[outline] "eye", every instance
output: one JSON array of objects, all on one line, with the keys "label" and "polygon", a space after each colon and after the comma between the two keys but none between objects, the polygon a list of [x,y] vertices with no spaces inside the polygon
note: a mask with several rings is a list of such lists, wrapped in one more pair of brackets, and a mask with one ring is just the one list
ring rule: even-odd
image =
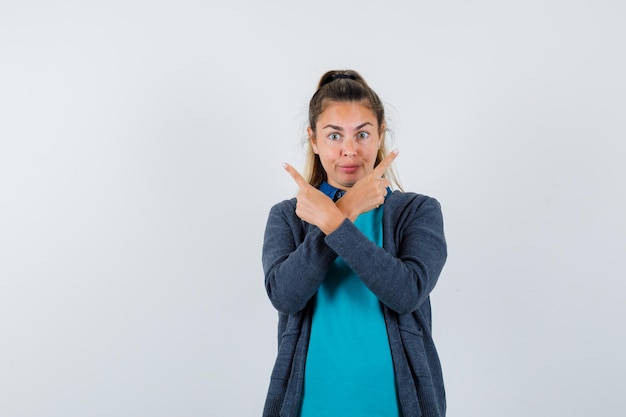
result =
[{"label": "eye", "polygon": [[336,133],[332,133],[327,137],[332,141],[336,141],[340,139],[341,138],[340,134]]},{"label": "eye", "polygon": [[365,139],[369,137],[369,133],[365,132],[360,132],[357,134],[357,138],[360,139]]}]

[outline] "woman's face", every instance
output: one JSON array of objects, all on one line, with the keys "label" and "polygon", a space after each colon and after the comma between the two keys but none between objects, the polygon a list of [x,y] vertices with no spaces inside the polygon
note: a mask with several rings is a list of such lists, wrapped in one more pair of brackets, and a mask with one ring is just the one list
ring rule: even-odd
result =
[{"label": "woman's face", "polygon": [[383,129],[379,128],[375,114],[367,105],[360,102],[343,102],[331,101],[326,106],[323,112],[319,115],[316,125],[316,134],[309,126],[308,135],[314,153],[318,155],[322,165],[327,175],[327,182],[337,188],[348,189],[354,185],[359,179],[372,172],[382,140],[380,133]]}]

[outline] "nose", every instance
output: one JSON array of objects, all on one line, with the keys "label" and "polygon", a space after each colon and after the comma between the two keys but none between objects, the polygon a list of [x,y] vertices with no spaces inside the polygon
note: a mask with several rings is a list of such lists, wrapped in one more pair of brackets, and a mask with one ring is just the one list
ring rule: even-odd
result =
[{"label": "nose", "polygon": [[350,139],[346,139],[348,140],[344,140],[343,145],[343,150],[342,148],[343,154],[344,156],[351,157],[356,156],[356,148],[355,143]]}]

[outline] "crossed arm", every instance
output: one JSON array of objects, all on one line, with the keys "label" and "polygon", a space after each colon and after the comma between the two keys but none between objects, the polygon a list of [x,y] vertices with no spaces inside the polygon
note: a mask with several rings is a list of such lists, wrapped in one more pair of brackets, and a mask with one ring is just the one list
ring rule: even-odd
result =
[{"label": "crossed arm", "polygon": [[287,172],[292,176],[299,188],[297,196],[296,214],[301,219],[318,227],[326,236],[337,229],[343,221],[347,218],[353,221],[362,213],[369,211],[383,204],[390,182],[382,177],[386,170],[397,156],[399,152],[393,151],[374,168],[372,172],[356,182],[336,204],[320,191],[309,184],[294,167],[288,164],[283,165]]},{"label": "crossed arm", "polygon": [[[270,299],[277,310],[287,314],[292,314],[304,308],[325,278],[327,269],[337,256],[341,256],[353,269],[378,298],[391,309],[400,313],[407,313],[416,309],[434,287],[447,256],[440,207],[436,200],[426,197],[406,206],[393,216],[402,234],[390,238],[394,243],[393,253],[374,244],[357,229],[352,222],[359,214],[370,210],[383,203],[389,183],[380,177],[395,156],[393,154],[385,164],[381,162],[372,173],[358,182],[335,204],[324,194],[311,186],[289,165],[284,166],[300,187],[294,211],[293,201],[279,204],[271,210],[266,231],[263,252],[263,264],[265,272],[265,284]],[[406,199],[419,199],[403,193]],[[306,225],[301,220],[314,226]]]}]

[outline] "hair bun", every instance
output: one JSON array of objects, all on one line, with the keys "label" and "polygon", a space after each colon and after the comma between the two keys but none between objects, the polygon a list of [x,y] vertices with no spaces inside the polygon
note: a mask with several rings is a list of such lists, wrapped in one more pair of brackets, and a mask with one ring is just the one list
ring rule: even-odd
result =
[{"label": "hair bun", "polygon": [[325,73],[320,80],[318,87],[318,89],[336,80],[342,79],[346,79],[356,81],[363,81],[362,77],[355,71],[351,70],[332,70]]},{"label": "hair bun", "polygon": [[346,79],[357,80],[357,78],[356,76],[352,74],[339,73],[337,74],[332,75],[332,79],[333,81],[339,79]]}]

